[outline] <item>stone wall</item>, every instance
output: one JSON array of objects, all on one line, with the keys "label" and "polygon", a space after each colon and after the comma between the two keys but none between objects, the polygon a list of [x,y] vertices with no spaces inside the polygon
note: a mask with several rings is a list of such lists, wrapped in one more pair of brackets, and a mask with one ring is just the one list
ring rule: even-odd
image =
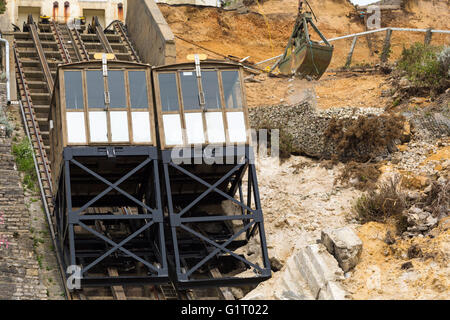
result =
[{"label": "stone wall", "polygon": [[258,129],[263,128],[280,129],[290,136],[292,140],[292,151],[296,153],[303,154],[314,157],[321,157],[328,158],[335,153],[336,147],[333,142],[326,139],[324,133],[327,128],[331,118],[344,119],[356,119],[362,115],[378,115],[382,113],[383,109],[373,108],[337,108],[322,110],[318,110],[309,102],[306,101],[296,105],[288,105],[270,106],[254,108],[249,109],[250,124],[252,128]]},{"label": "stone wall", "polygon": [[128,2],[127,8],[126,23],[129,36],[133,43],[136,50],[143,61],[152,65],[159,65],[175,63],[176,59],[176,54],[174,36],[170,28],[156,4],[153,0],[134,0]]},{"label": "stone wall", "polygon": [[[24,194],[19,173],[16,168],[15,160],[11,152],[11,139],[6,136],[5,126],[0,124],[0,299],[47,299],[47,289],[41,282],[39,274],[39,265],[33,250],[33,242],[30,236],[30,229],[31,221],[29,212],[24,200]],[[5,100],[5,84],[0,84],[0,112],[3,112],[2,107]]]}]

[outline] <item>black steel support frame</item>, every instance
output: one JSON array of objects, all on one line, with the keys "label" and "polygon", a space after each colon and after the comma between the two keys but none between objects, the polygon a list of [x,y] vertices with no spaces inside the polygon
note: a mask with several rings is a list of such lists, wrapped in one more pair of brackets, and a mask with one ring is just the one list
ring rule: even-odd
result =
[{"label": "black steel support frame", "polygon": [[[75,246],[76,241],[74,230],[74,226],[78,225],[98,238],[112,246],[87,266],[81,266],[81,286],[98,286],[128,284],[135,285],[146,283],[164,283],[168,281],[168,271],[163,222],[163,211],[161,199],[157,149],[153,147],[133,146],[135,147],[126,146],[118,148],[109,146],[107,147],[65,147],[63,154],[64,164],[62,168],[59,191],[55,201],[56,228],[59,230],[58,245],[64,261],[65,271],[69,265],[77,265],[77,254]],[[117,250],[119,250],[145,265],[150,272],[147,276],[125,276],[112,277],[108,275],[103,276],[89,277],[83,276],[87,271]],[[145,160],[114,183],[109,181],[80,163],[74,158],[88,157],[113,158],[118,156],[127,157],[146,156]],[[70,165],[74,165],[80,168],[85,172],[106,184],[107,188],[77,210],[72,209],[71,176]],[[139,207],[144,209],[145,214],[108,215],[104,214],[92,215],[82,215],[83,212],[113,189],[132,201]],[[121,189],[119,185],[145,166],[152,166],[154,179],[153,183],[156,200],[156,207],[152,208]],[[88,220],[94,221],[116,220],[125,221],[138,220],[143,222],[143,226],[118,243],[116,243],[104,235],[84,224]],[[159,265],[155,266],[124,247],[128,243],[138,235],[146,230],[154,224],[158,231],[157,255]],[[148,247],[155,248],[150,242]]]},{"label": "black steel support frame", "polygon": [[[226,163],[227,159],[234,158],[233,167],[214,184],[210,184],[184,168],[182,164],[178,165],[180,158],[174,159],[171,150],[162,150],[162,162],[163,166],[170,226],[173,244],[177,288],[187,288],[217,286],[235,286],[258,283],[271,278],[271,269],[268,254],[260,198],[254,161],[253,149],[249,146],[233,147],[223,147],[223,153],[217,157],[209,157],[210,162],[213,158]],[[254,270],[256,276],[247,278],[229,277],[202,279],[191,278],[194,272],[220,253],[224,253],[235,258]],[[208,188],[203,193],[194,199],[179,212],[175,212],[171,187],[171,179],[169,171],[170,166]],[[219,194],[224,198],[232,201],[239,206],[242,214],[231,216],[226,215],[220,216],[183,217],[184,214],[193,208],[204,198],[214,192]],[[215,249],[205,256],[194,266],[187,270],[182,266],[182,254],[177,237],[177,228],[181,228]],[[185,223],[200,222],[221,222],[239,220],[243,222],[243,227],[227,240],[220,244],[199,233],[185,225]],[[255,235],[257,229],[259,232],[262,261],[262,267],[251,262],[226,247],[245,232],[247,241]],[[197,164],[203,160],[203,152],[199,153],[191,149],[185,149],[180,157]],[[248,179],[247,198],[245,203],[242,187],[242,178],[248,168]],[[226,181],[232,182],[227,194],[216,187]],[[234,198],[237,191],[239,191],[239,200]],[[252,195],[254,199],[255,209],[252,209]]]}]

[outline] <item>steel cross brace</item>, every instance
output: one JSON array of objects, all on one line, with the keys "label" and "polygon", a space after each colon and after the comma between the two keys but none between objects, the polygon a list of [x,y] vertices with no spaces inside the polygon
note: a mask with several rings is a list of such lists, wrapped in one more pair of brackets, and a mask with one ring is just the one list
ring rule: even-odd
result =
[{"label": "steel cross brace", "polygon": [[[158,170],[157,159],[149,155],[146,159],[115,182],[113,183],[104,178],[74,159],[71,152],[65,152],[64,161],[65,165],[64,172],[67,205],[68,213],[70,257],[70,261],[72,265],[76,264],[75,244],[74,225],[76,224],[112,246],[87,266],[82,269],[82,275],[114,252],[120,250],[132,258],[142,263],[146,266],[159,277],[167,277],[168,274],[167,265],[165,243],[164,239],[162,206],[159,185]],[[80,209],[72,212],[72,201],[70,175],[70,164],[74,164],[89,174],[108,185],[106,189],[83,205]],[[80,214],[108,193],[113,189],[117,191],[151,213],[152,214],[124,215],[91,215],[85,216]],[[151,208],[122,189],[118,186],[142,168],[152,162],[155,178],[156,199],[157,209]],[[124,247],[124,245],[149,228],[156,223],[159,224],[159,257],[161,268],[157,268],[150,263]],[[82,220],[133,220],[138,219],[146,221],[144,225],[121,241],[117,243],[83,223]]]},{"label": "steel cross brace", "polygon": [[[262,213],[256,179],[256,172],[253,164],[249,163],[248,149],[244,161],[237,164],[217,181],[212,185],[179,165],[174,163],[170,158],[162,156],[164,160],[163,164],[166,183],[165,182],[168,201],[169,216],[174,248],[175,264],[178,280],[188,282],[193,273],[210,260],[219,252],[227,253],[247,265],[253,268],[262,278],[267,279],[270,275],[270,263],[268,257]],[[180,257],[176,232],[176,228],[181,228],[214,247],[216,248],[195,265],[185,272],[181,272]],[[177,213],[174,210],[174,205],[172,201],[171,187],[169,171],[169,166],[186,175],[201,184],[207,187],[205,191]],[[243,215],[227,216],[183,217],[183,215],[191,209],[209,194],[215,192],[237,204],[241,209]],[[227,220],[242,220],[245,226],[224,242],[220,244],[195,231],[182,223],[225,221]],[[264,267],[261,267],[236,254],[226,247],[244,232],[253,234],[257,227],[260,233],[263,262]],[[242,177],[246,168],[249,170],[249,185],[253,183],[253,191],[251,187],[248,192],[253,192],[255,199],[255,209],[250,208],[250,200],[247,205],[243,201],[241,183]],[[234,173],[236,175],[228,194],[219,189],[218,186],[228,179],[229,182]],[[240,195],[240,201],[234,198],[234,193],[239,189]],[[248,232],[252,226],[252,231]],[[212,279],[213,282],[218,279]],[[243,278],[243,282],[247,282]]]}]

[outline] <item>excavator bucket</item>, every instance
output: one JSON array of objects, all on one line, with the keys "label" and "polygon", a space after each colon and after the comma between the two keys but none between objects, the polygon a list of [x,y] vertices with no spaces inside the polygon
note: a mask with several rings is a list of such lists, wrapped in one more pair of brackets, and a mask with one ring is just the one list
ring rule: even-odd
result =
[{"label": "excavator bucket", "polygon": [[314,43],[310,43],[295,49],[293,54],[286,57],[286,58],[279,62],[278,67],[281,73],[286,75],[297,74],[303,76],[307,75],[316,79],[320,78],[329,66],[332,57],[333,47],[325,46]]},{"label": "excavator bucket", "polygon": [[[332,58],[333,48],[312,21],[310,12],[299,14],[292,34],[284,54],[276,64],[272,68],[273,71],[277,66],[280,73],[286,75],[298,74],[303,77],[308,76],[317,80],[321,77],[328,67]],[[323,42],[311,41],[308,25],[311,25],[313,29],[321,38]]]}]

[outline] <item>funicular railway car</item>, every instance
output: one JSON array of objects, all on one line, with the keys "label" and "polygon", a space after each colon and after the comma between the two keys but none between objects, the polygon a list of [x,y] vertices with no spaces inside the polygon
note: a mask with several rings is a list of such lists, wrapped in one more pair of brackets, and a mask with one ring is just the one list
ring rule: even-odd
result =
[{"label": "funicular railway car", "polygon": [[[241,67],[237,64],[215,61],[206,61],[154,67],[140,63],[109,60],[103,55],[103,60],[66,64],[58,67],[49,115],[50,131],[50,156],[55,203],[52,217],[59,250],[64,261],[64,269],[70,266],[80,267],[81,286],[90,286],[123,284],[138,285],[148,283],[156,284],[171,281],[179,288],[206,286],[233,286],[259,282],[271,277],[255,168],[253,160]],[[244,248],[255,237],[260,250],[249,256]]]},{"label": "funicular railway car", "polygon": [[[153,77],[157,118],[168,214],[172,247],[168,247],[169,261],[175,264],[174,271],[178,287],[217,286],[230,286],[261,282],[271,276],[255,167],[253,160],[253,151],[250,145],[250,131],[241,66],[237,64],[220,61],[201,61],[195,63],[184,63],[153,68]],[[249,257],[242,248],[255,236],[258,236],[259,250]],[[211,270],[219,271],[216,275]]]},{"label": "funicular railway car", "polygon": [[[64,269],[71,265],[81,267],[81,285],[101,285],[119,283],[155,283],[168,281],[168,276],[163,225],[163,211],[161,199],[151,81],[151,69],[148,65],[128,62],[108,61],[106,59],[62,65],[58,68],[50,114],[50,158],[53,175],[53,188],[55,196],[55,204],[53,216],[60,251],[64,261]],[[111,267],[117,268],[115,272],[111,272]]]}]

